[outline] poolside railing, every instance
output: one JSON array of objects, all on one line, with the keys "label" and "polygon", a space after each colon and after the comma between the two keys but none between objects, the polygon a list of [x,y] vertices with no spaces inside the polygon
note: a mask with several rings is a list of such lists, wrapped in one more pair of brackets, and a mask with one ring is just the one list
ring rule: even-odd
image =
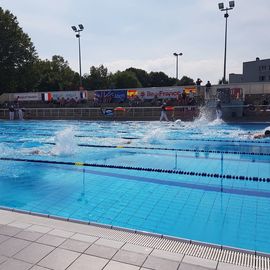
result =
[{"label": "poolside railing", "polygon": [[[124,111],[115,111],[112,117],[103,115],[100,109],[96,107],[90,108],[81,107],[81,108],[76,107],[74,108],[26,108],[24,115],[24,119],[48,119],[59,120],[63,119],[72,120],[135,120],[159,120],[161,108],[159,107],[124,107]],[[270,121],[270,109],[269,105],[231,105],[222,105],[223,115],[224,119],[229,119],[234,118],[253,121]],[[175,106],[173,111],[167,111],[168,119],[173,120],[180,119],[186,121],[194,120],[200,113],[200,106]],[[0,119],[9,119],[9,109],[0,109]],[[215,110],[215,105],[206,107],[214,116]],[[15,111],[15,119],[18,119],[18,113]]]},{"label": "poolside railing", "polygon": [[[161,108],[159,107],[125,107],[123,111],[115,111],[113,116],[106,116],[102,114],[100,108],[81,108],[75,107],[77,108],[27,108],[25,112],[25,119],[63,119],[86,120],[159,120]],[[167,114],[170,119],[176,117],[185,120],[191,120],[198,115],[199,111],[199,107],[195,106],[178,106],[172,111],[168,111]],[[9,109],[0,109],[0,119],[5,119],[9,118]]]}]

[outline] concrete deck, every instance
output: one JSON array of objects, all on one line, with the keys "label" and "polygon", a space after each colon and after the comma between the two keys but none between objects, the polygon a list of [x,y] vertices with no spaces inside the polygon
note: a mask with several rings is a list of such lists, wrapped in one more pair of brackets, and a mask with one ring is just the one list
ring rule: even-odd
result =
[{"label": "concrete deck", "polygon": [[[211,260],[154,248],[148,246],[144,244],[134,244],[134,241],[122,241],[122,239],[116,240],[106,234],[102,235],[103,228],[64,221],[1,210],[0,211],[0,270],[44,270],[48,269],[61,270],[67,269],[72,270],[145,270],[149,269],[182,270],[236,270],[263,269],[258,267],[249,268],[226,263],[216,260]],[[132,239],[140,236],[134,235]],[[116,231],[112,229],[105,229],[107,230]],[[120,232],[123,234],[127,232]]]}]

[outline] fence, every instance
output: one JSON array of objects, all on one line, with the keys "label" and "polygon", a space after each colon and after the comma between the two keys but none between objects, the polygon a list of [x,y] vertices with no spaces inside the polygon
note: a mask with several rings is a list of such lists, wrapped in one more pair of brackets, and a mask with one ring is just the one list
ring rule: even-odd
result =
[{"label": "fence", "polygon": [[[73,120],[159,120],[161,108],[159,107],[128,107],[121,111],[114,111],[113,116],[106,116],[102,114],[100,108],[27,108],[24,115],[24,119],[51,119],[56,120],[60,119]],[[195,106],[176,106],[173,111],[168,111],[167,114],[170,119],[193,120],[199,113],[199,107]],[[9,109],[0,109],[0,119],[9,119]],[[19,117],[15,112],[15,119]]]},{"label": "fence", "polygon": [[[29,120],[33,119],[54,120],[111,120],[119,121],[123,120],[138,121],[143,120],[150,121],[159,120],[161,111],[160,107],[126,107],[124,111],[114,111],[113,116],[104,116],[99,108],[27,108],[25,112],[24,118]],[[224,120],[249,121],[265,121],[270,122],[270,105],[241,105],[237,104],[233,105],[222,106],[223,118]],[[184,121],[191,121],[198,117],[201,108],[197,106],[175,106],[173,111],[167,111],[167,115],[170,120],[180,119]],[[214,119],[215,117],[215,105],[211,106],[210,103],[204,110],[208,117]],[[0,119],[9,119],[9,109],[0,109]],[[19,119],[16,111],[15,115],[15,119]]]}]

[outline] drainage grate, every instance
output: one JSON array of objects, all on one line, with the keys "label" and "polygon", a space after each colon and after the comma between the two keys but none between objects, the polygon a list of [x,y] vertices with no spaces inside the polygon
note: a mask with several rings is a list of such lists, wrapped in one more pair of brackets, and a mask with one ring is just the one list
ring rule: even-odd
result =
[{"label": "drainage grate", "polygon": [[99,227],[97,231],[95,227],[95,236],[116,240],[146,247],[153,248],[176,253],[180,253],[186,255],[227,263],[240,266],[247,267],[259,270],[270,270],[270,254],[261,255],[254,252],[234,249],[233,248],[218,246],[213,245],[204,243],[198,243],[191,241],[178,239],[168,238],[162,236],[156,235],[146,234],[138,232],[130,232],[126,230],[116,229],[112,228],[112,229],[107,228]]},{"label": "drainage grate", "polygon": [[254,251],[243,250],[211,244],[197,242],[190,240],[183,239],[166,236],[116,227],[101,224],[85,222],[78,220],[68,220],[64,218],[51,216],[4,207],[0,207],[1,210],[4,210],[48,218],[87,225],[92,227],[92,231],[90,234],[93,236],[114,240],[161,250],[188,255],[195,257],[217,261],[240,266],[247,267],[259,270],[270,270],[270,254],[258,253]]}]

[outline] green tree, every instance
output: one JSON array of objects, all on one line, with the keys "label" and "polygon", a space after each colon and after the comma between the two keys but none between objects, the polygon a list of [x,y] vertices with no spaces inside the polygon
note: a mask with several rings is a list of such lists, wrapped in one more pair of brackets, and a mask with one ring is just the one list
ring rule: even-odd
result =
[{"label": "green tree", "polygon": [[193,79],[186,76],[183,76],[179,82],[178,81],[177,85],[184,86],[191,85],[195,85],[194,81]]},{"label": "green tree", "polygon": [[167,75],[163,72],[150,72],[149,76],[150,78],[150,83],[151,87],[170,86],[171,81]]},{"label": "green tree", "polygon": [[9,10],[4,11],[0,6],[0,76],[0,91],[6,92],[23,91],[31,90],[34,83],[32,72],[33,65],[37,60],[37,54],[29,36],[20,28],[17,19]]},{"label": "green tree", "polygon": [[126,70],[126,71],[134,73],[135,77],[136,76],[140,83],[142,87],[149,87],[151,86],[149,74],[144,70],[131,67],[127,69]]},{"label": "green tree", "polygon": [[107,68],[102,65],[98,66],[100,67],[96,67],[94,66],[90,67],[90,73],[91,74],[84,76],[84,84],[87,89],[92,90],[104,89],[109,88],[110,84],[110,75]]},{"label": "green tree", "polygon": [[134,73],[132,72],[126,71],[120,72],[122,71],[119,71],[112,75],[112,82],[117,89],[130,88],[137,88],[141,87],[141,84]]},{"label": "green tree", "polygon": [[36,77],[36,81],[35,90],[40,91],[45,91],[68,90],[72,90],[79,89],[79,75],[74,72],[69,66],[68,62],[64,60],[63,56],[53,56],[51,61],[47,60],[40,60],[35,63],[34,68],[34,76]]}]

